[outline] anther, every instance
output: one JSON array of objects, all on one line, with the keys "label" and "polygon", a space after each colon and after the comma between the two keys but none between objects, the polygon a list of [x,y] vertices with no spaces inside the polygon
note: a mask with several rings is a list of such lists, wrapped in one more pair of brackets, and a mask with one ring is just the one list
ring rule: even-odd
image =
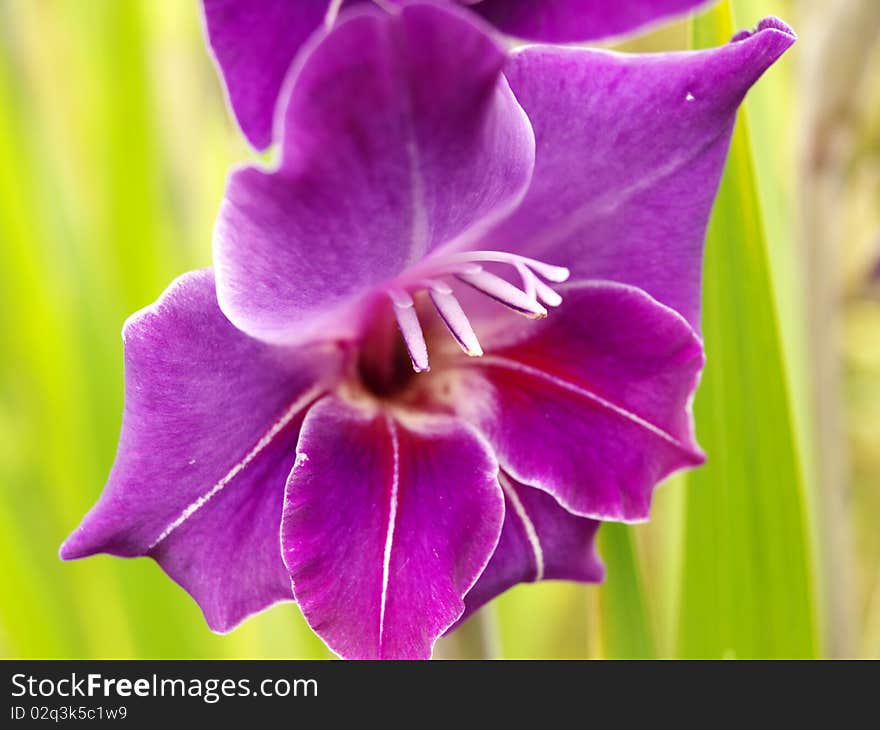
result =
[{"label": "anther", "polygon": [[547,311],[539,302],[505,280],[478,267],[461,271],[456,274],[457,278],[509,308],[530,318],[541,318],[546,317]]},{"label": "anther", "polygon": [[413,367],[416,372],[424,372],[430,370],[426,344],[421,326],[419,322],[412,297],[404,290],[389,290],[388,292],[393,304],[395,316],[407,347]]},{"label": "anther", "polygon": [[454,337],[466,354],[473,357],[482,356],[483,352],[475,333],[460,304],[448,286],[446,291],[441,291],[436,288],[429,288],[429,296],[440,316]]}]

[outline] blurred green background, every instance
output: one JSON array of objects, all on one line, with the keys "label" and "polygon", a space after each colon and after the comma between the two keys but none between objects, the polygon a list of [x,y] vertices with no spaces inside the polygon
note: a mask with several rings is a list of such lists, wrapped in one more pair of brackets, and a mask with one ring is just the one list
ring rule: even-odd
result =
[{"label": "blurred green background", "polygon": [[[650,51],[719,45],[738,27],[753,27],[762,16],[777,14],[795,27],[801,40],[753,89],[740,119],[707,242],[704,334],[709,362],[695,406],[699,438],[710,459],[705,468],[674,478],[659,490],[652,523],[636,527],[604,526],[600,542],[610,578],[601,588],[552,583],[515,587],[438,647],[438,656],[571,657],[789,657],[880,656],[880,283],[868,275],[880,256],[880,7],[877,1],[735,0],[626,44],[624,49]],[[210,264],[211,227],[228,168],[250,154],[226,113],[221,88],[203,44],[196,0],[0,0],[0,560],[0,656],[34,658],[329,657],[293,604],[277,606],[223,637],[210,633],[196,605],[148,559],[126,561],[104,556],[64,565],[56,549],[100,492],[115,453],[123,396],[120,327],[130,313],[152,302],[178,273]]]}]

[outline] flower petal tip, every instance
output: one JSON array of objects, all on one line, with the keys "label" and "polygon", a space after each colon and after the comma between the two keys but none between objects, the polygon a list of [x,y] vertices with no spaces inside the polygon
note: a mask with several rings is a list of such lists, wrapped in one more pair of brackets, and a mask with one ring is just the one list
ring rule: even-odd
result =
[{"label": "flower petal tip", "polygon": [[249,617],[245,617],[238,621],[232,622],[218,621],[216,617],[208,615],[203,609],[202,611],[203,617],[208,628],[212,633],[218,636],[223,636],[229,634]]},{"label": "flower petal tip", "polygon": [[707,460],[707,454],[701,447],[692,433],[682,444],[682,462],[678,467],[667,473],[666,477],[682,469],[687,469],[699,467],[705,464]]},{"label": "flower petal tip", "polygon": [[754,30],[742,30],[735,34],[730,42],[741,42],[757,36],[770,33],[779,37],[782,42],[781,51],[785,50],[793,44],[797,39],[797,35],[791,27],[779,18],[774,16],[770,16],[761,20]]},{"label": "flower petal tip", "polygon": [[101,552],[100,546],[98,546],[84,534],[82,525],[80,525],[69,535],[60,546],[58,552],[59,558],[64,561],[71,561],[89,557]]},{"label": "flower petal tip", "polygon": [[75,548],[74,541],[74,535],[70,535],[60,546],[58,552],[58,556],[60,560],[65,561],[75,560],[76,559],[84,556]]},{"label": "flower petal tip", "polygon": [[701,466],[706,463],[707,459],[707,454],[698,445],[693,445],[691,452],[691,462],[694,467]]}]

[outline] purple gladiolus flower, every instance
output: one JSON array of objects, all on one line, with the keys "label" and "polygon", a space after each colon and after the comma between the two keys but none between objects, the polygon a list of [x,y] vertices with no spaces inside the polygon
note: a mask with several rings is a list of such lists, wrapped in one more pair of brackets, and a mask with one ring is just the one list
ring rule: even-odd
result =
[{"label": "purple gladiolus flower", "polygon": [[[273,112],[289,68],[299,49],[317,29],[331,26],[342,9],[367,3],[389,8],[409,0],[203,0],[206,29],[218,64],[226,83],[230,104],[244,134],[256,149],[265,149],[272,141]],[[470,7],[504,32],[530,40],[550,42],[586,41],[623,35],[692,10],[708,0],[448,0]]]},{"label": "purple gladiolus flower", "polygon": [[295,599],[312,627],[341,657],[429,658],[436,639],[478,606],[518,582],[552,578],[594,582],[603,576],[593,543],[599,520],[646,520],[654,485],[674,470],[702,463],[689,408],[704,360],[698,329],[702,242],[738,106],[747,90],[795,39],[789,27],[771,18],[721,49],[644,57],[540,45],[506,53],[483,24],[465,10],[428,4],[387,14],[368,5],[345,12],[292,70],[279,108],[280,156],[276,168],[245,167],[231,173],[215,232],[215,269],[185,274],[152,306],[125,323],[126,401],[119,451],[105,493],[61,549],[64,559],[99,553],[152,557],[199,602],[212,629],[224,631],[274,602]]}]

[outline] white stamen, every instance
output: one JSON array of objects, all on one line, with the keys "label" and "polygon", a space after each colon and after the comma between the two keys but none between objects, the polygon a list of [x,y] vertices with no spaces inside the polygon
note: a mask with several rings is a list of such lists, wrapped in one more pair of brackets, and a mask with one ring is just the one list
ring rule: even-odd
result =
[{"label": "white stamen", "polygon": [[389,289],[387,292],[395,307],[402,308],[410,308],[414,307],[414,301],[411,296],[407,291],[400,289]]},{"label": "white stamen", "polygon": [[534,284],[536,288],[538,299],[544,304],[551,307],[556,307],[560,305],[562,301],[562,297],[554,290],[535,276]]},{"label": "white stamen", "polygon": [[429,290],[429,295],[435,307],[446,325],[466,354],[473,357],[483,356],[483,352],[475,333],[460,304],[451,291],[443,292],[433,288]]},{"label": "white stamen", "polygon": [[554,283],[562,283],[568,280],[570,272],[568,268],[559,266],[551,265],[531,259],[521,258],[521,261],[527,265],[543,278]]},{"label": "white stamen", "polygon": [[537,289],[537,278],[531,270],[526,267],[522,262],[515,262],[514,265],[521,278],[526,296],[532,299],[536,299]]},{"label": "white stamen", "polygon": [[514,265],[521,277],[526,295],[547,305],[553,307],[559,306],[562,301],[562,297],[555,291],[536,276],[534,272],[521,262],[516,262]]},{"label": "white stamen", "polygon": [[467,251],[454,254],[450,257],[450,261],[473,262],[490,262],[505,263],[514,265],[518,262],[533,270],[545,279],[557,283],[562,283],[570,277],[570,271],[565,267],[557,266],[526,257],[504,252],[490,251]]},{"label": "white stamen", "polygon": [[436,279],[428,279],[421,282],[424,287],[433,291],[435,291],[441,294],[452,294],[452,289],[443,281]]},{"label": "white stamen", "polygon": [[508,307],[531,318],[544,318],[547,314],[547,310],[534,299],[502,278],[481,269],[473,272],[463,272],[456,274],[459,279]]},{"label": "white stamen", "polygon": [[413,367],[416,372],[424,372],[430,369],[428,360],[427,347],[414,305],[412,298],[407,292],[400,290],[389,290],[388,293],[394,305],[394,313],[408,350]]},{"label": "white stamen", "polygon": [[[477,290],[520,314],[533,319],[547,317],[547,307],[555,307],[561,305],[562,297],[545,281],[562,282],[568,279],[570,272],[565,268],[515,254],[499,251],[467,251],[427,260],[414,271],[411,279],[397,280],[386,292],[393,303],[395,315],[416,372],[428,371],[427,347],[411,293],[422,290],[426,291],[437,312],[466,354],[475,357],[482,356],[483,352],[473,328],[452,289],[442,278],[455,277]],[[484,263],[505,264],[514,267],[520,277],[522,289],[483,268]]]}]

